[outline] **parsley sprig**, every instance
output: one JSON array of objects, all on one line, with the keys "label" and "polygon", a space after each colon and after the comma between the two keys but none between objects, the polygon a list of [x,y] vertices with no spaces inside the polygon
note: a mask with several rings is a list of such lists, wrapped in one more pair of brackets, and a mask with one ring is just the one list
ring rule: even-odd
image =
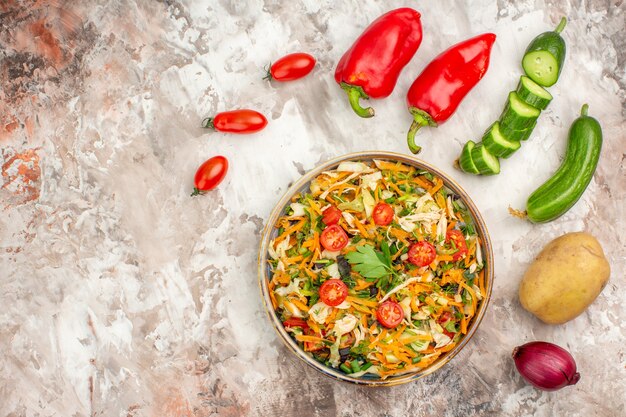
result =
[{"label": "parsley sprig", "polygon": [[384,240],[381,245],[381,251],[377,251],[373,246],[368,244],[357,246],[356,251],[348,253],[345,256],[349,263],[352,264],[354,270],[366,278],[376,279],[391,275],[396,275],[396,271],[393,269],[389,247]]}]

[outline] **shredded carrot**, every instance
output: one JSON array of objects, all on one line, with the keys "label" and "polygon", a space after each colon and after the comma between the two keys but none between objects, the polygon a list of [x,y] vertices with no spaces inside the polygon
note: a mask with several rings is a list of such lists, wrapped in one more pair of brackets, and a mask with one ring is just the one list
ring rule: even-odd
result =
[{"label": "shredded carrot", "polygon": [[435,185],[430,189],[427,191],[432,195],[433,195],[442,188],[443,184],[443,180],[439,179],[441,178],[436,178],[435,181]]},{"label": "shredded carrot", "polygon": [[400,163],[393,163],[386,161],[376,161],[376,165],[379,169],[400,172],[409,172],[410,168],[405,165],[403,165]]},{"label": "shredded carrot", "polygon": [[446,210],[447,210],[447,205],[445,200],[441,193],[439,193],[435,195],[435,200],[440,208]]},{"label": "shredded carrot", "polygon": [[478,276],[478,286],[480,290],[481,296],[485,297],[486,296],[484,278],[484,269],[481,269]]},{"label": "shredded carrot", "polygon": [[378,303],[375,301],[360,298],[351,296],[347,296],[345,300],[352,304],[358,304],[370,307],[377,307]]},{"label": "shredded carrot", "polygon": [[419,177],[415,177],[413,180],[413,182],[420,186],[422,188],[426,190],[432,188],[432,183],[431,183],[426,179],[421,176]]},{"label": "shredded carrot", "polygon": [[373,285],[374,283],[375,282],[370,282],[360,279],[356,279],[357,285],[353,288],[358,291],[365,289]]},{"label": "shredded carrot", "polygon": [[476,295],[473,289],[466,284],[466,283],[462,281],[458,284],[462,287],[467,290],[471,297],[472,309],[470,316],[473,316],[476,310],[477,300]]},{"label": "shredded carrot", "polygon": [[301,311],[306,312],[309,310],[309,307],[301,301],[294,299],[289,300],[301,310]]},{"label": "shredded carrot", "polygon": [[451,255],[437,255],[437,260],[441,262],[448,262],[453,260],[453,256]]},{"label": "shredded carrot", "polygon": [[433,223],[431,226],[431,237],[434,241],[436,239],[437,235],[437,224]]},{"label": "shredded carrot", "polygon": [[464,314],[463,314],[461,318],[461,320],[460,325],[462,334],[466,334],[467,332],[467,321]]},{"label": "shredded carrot", "polygon": [[322,338],[314,336],[300,334],[296,334],[295,336],[296,340],[304,342],[325,342],[326,340]]},{"label": "shredded carrot", "polygon": [[354,221],[355,225],[361,234],[365,237],[367,237],[369,234],[358,219],[355,216]]},{"label": "shredded carrot", "polygon": [[274,244],[278,243],[287,237],[290,236],[291,233],[296,232],[301,229],[304,225],[306,221],[307,220],[300,220],[299,222],[288,228],[279,236],[274,240]]}]

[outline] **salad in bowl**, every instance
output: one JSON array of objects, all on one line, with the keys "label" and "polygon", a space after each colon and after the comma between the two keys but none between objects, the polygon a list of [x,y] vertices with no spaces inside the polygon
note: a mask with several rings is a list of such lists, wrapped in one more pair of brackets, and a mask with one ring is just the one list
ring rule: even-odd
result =
[{"label": "salad in bowl", "polygon": [[491,291],[492,274],[490,245],[485,227],[474,206],[462,190],[434,169],[417,160],[399,155],[378,152],[348,156],[325,164],[307,175],[289,191],[272,216],[264,237],[260,255],[261,288],[272,321],[288,346],[309,364],[328,375],[342,380],[373,385],[387,385],[409,381],[430,372],[450,359],[467,341],[480,321]]}]

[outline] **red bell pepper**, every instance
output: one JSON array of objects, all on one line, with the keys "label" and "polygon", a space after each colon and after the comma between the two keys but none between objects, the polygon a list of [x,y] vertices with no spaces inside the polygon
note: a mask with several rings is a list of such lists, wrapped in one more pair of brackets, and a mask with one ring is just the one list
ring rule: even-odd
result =
[{"label": "red bell pepper", "polygon": [[417,153],[422,149],[415,144],[415,134],[420,127],[428,125],[435,126],[446,121],[455,111],[463,99],[476,84],[481,80],[488,68],[489,64],[491,48],[497,36],[492,33],[486,33],[464,41],[451,47],[436,57],[422,72],[413,83],[407,93],[407,100],[409,111],[413,116],[414,120],[408,133],[408,145],[412,153]]},{"label": "red bell pepper", "polygon": [[400,8],[389,12],[376,19],[361,35],[339,61],[335,73],[335,81],[347,92],[352,109],[361,117],[372,117],[375,113],[371,107],[363,108],[359,103],[359,98],[383,98],[389,96],[393,90],[402,69],[411,59],[417,50],[422,40],[422,31],[420,17],[420,13],[410,8]]}]

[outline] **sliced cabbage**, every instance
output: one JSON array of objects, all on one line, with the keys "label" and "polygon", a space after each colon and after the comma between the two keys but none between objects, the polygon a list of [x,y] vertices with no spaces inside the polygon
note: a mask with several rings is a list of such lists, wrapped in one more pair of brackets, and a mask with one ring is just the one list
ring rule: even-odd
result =
[{"label": "sliced cabbage", "polygon": [[324,259],[329,259],[336,260],[338,255],[342,252],[338,251],[330,251],[326,249],[324,249],[321,253],[321,258]]},{"label": "sliced cabbage", "polygon": [[292,216],[305,216],[306,214],[305,209],[305,205],[296,202],[290,204],[290,208],[294,211],[293,212]]},{"label": "sliced cabbage", "polygon": [[336,170],[336,171],[341,172],[352,172],[356,173],[371,172],[374,170],[367,165],[367,164],[360,162],[345,161],[340,163]]},{"label": "sliced cabbage", "polygon": [[349,202],[345,202],[341,203],[337,206],[340,210],[349,210],[358,212],[362,212],[365,210],[362,197],[363,196],[359,196],[353,200]]},{"label": "sliced cabbage", "polygon": [[382,190],[381,194],[381,198],[384,200],[394,197],[394,193],[392,191],[388,190]]},{"label": "sliced cabbage", "polygon": [[338,265],[337,263],[333,263],[326,267],[326,270],[330,277],[331,276],[333,278],[340,279],[341,277],[338,267]]},{"label": "sliced cabbage", "polygon": [[327,305],[320,301],[311,307],[308,312],[309,316],[316,322],[320,324],[324,324],[327,318],[332,311],[332,307]]},{"label": "sliced cabbage", "polygon": [[350,227],[354,228],[355,226],[354,217],[353,215],[349,213],[344,211],[342,214],[343,217],[346,221]]},{"label": "sliced cabbage", "polygon": [[299,286],[303,279],[297,278],[292,281],[291,281],[289,285],[285,287],[279,287],[274,290],[275,294],[277,294],[283,297],[284,297],[293,293],[294,294],[302,295],[300,291],[300,287]]},{"label": "sliced cabbage", "polygon": [[341,336],[350,332],[354,329],[356,325],[359,321],[353,314],[348,314],[341,319],[336,321],[333,329],[336,336],[336,340],[334,344],[330,347],[330,361],[333,367],[337,367],[340,361],[339,348],[341,341]]},{"label": "sliced cabbage", "polygon": [[348,333],[352,331],[355,327],[358,322],[359,321],[357,317],[351,314],[346,314],[344,317],[336,321],[335,322],[333,330],[338,339],[343,335]]},{"label": "sliced cabbage", "polygon": [[435,348],[440,348],[449,344],[452,340],[450,337],[442,333],[432,333],[433,338],[436,344]]},{"label": "sliced cabbage", "polygon": [[372,214],[374,208],[376,204],[374,197],[372,196],[368,190],[364,189],[362,191],[362,199],[364,207],[366,214],[366,218],[370,218]]},{"label": "sliced cabbage", "polygon": [[436,234],[437,234],[437,241],[441,243],[442,242],[443,242],[446,236],[447,226],[447,217],[445,211],[442,210],[441,216],[438,222]]},{"label": "sliced cabbage", "polygon": [[411,297],[406,297],[400,301],[399,304],[401,307],[404,313],[404,317],[408,317],[407,318],[411,316],[411,306],[410,308]]},{"label": "sliced cabbage", "polygon": [[289,236],[277,244],[275,249],[274,246],[274,240],[270,241],[268,250],[268,254],[274,259],[278,259],[286,256],[285,252],[290,249],[292,245],[290,245],[289,240]]},{"label": "sliced cabbage", "polygon": [[362,175],[361,178],[361,187],[365,188],[369,188],[373,191],[376,189],[378,182],[382,180],[382,174],[379,170],[370,174]]}]

